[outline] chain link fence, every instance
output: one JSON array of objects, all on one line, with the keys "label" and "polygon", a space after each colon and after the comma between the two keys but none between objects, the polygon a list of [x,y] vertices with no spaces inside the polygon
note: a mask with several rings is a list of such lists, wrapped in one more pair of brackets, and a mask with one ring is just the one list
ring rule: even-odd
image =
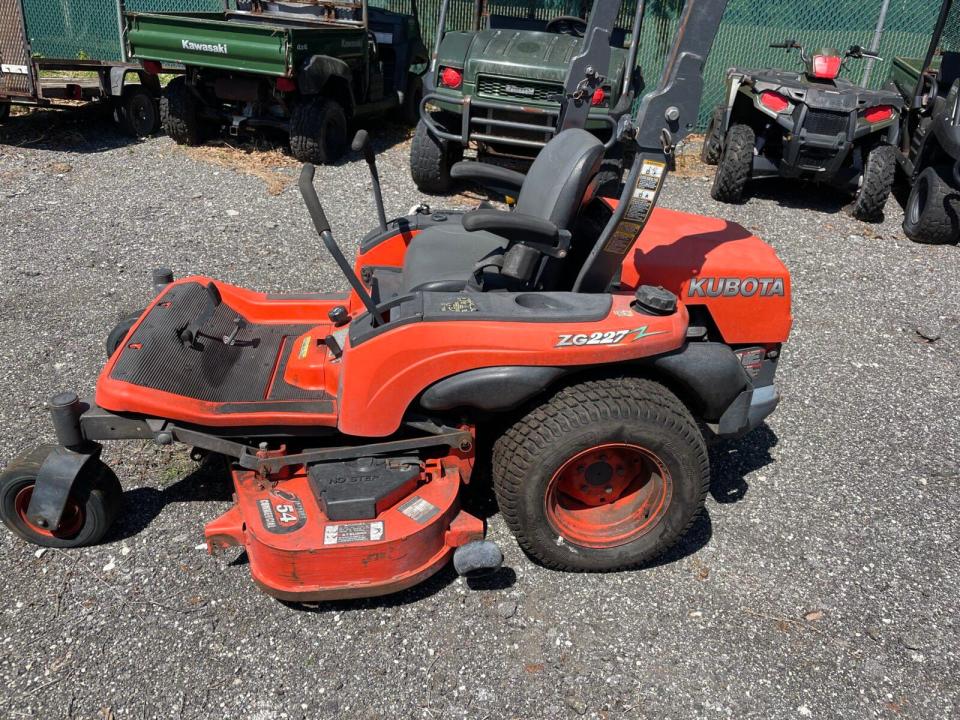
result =
[{"label": "chain link fence", "polygon": [[[723,99],[725,71],[732,66],[800,68],[799,53],[768,48],[770,43],[793,39],[810,48],[835,47],[843,50],[854,44],[879,51],[883,61],[849,60],[844,70],[846,78],[875,88],[885,83],[893,56],[921,56],[927,47],[941,4],[935,0],[730,0],[706,68],[704,96],[700,111],[700,127],[704,126],[712,108]],[[22,0],[33,54],[47,57],[121,60],[120,12],[117,0]],[[684,0],[647,0],[638,61],[649,86],[658,79]],[[589,0],[487,0],[484,4],[486,13],[546,19],[561,14],[583,15],[589,7]],[[214,12],[223,8],[222,0],[126,0],[126,10],[149,12]],[[472,0],[451,0],[447,17],[447,29],[470,29],[477,21],[477,4]],[[417,0],[420,23],[426,44],[431,48],[436,29],[441,0]],[[371,5],[406,13],[412,12],[412,0],[370,0]],[[637,0],[629,0],[621,6],[619,26],[629,29]],[[960,28],[948,28],[945,37],[955,44],[960,38]]]}]

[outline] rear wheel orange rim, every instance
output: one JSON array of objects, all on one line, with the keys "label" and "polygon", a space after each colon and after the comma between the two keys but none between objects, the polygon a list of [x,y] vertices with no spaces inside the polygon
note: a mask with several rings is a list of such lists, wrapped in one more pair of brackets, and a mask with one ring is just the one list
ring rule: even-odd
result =
[{"label": "rear wheel orange rim", "polygon": [[623,443],[607,443],[580,452],[569,459],[556,471],[548,484],[545,501],[546,515],[554,530],[567,541],[580,546],[596,548],[610,548],[626,544],[651,531],[658,523],[669,507],[673,490],[672,478],[664,463],[651,451],[638,445]]},{"label": "rear wheel orange rim", "polygon": [[40,527],[28,518],[27,513],[34,486],[32,483],[19,490],[14,500],[15,509],[21,521],[31,532],[41,536],[59,538],[71,538],[77,535],[83,527],[85,522],[85,515],[84,510],[72,497],[68,499],[63,512],[59,528],[53,531],[47,528]]}]

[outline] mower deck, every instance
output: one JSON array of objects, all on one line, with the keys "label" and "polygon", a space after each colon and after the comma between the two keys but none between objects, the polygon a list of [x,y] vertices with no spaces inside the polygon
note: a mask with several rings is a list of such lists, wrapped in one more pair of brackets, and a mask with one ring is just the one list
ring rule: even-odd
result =
[{"label": "mower deck", "polygon": [[289,601],[312,601],[374,596],[400,591],[425,580],[446,564],[455,548],[484,537],[484,522],[459,509],[460,473],[455,465],[439,460],[407,465],[408,458],[396,458],[397,467],[413,469],[415,487],[400,497],[384,495],[389,505],[374,515],[365,512],[363,500],[374,497],[380,479],[375,471],[358,471],[355,463],[337,463],[331,482],[356,500],[351,519],[330,520],[331,506],[302,466],[282,478],[263,478],[255,472],[237,469],[232,472],[237,502],[230,510],[206,526],[205,535],[210,553],[232,546],[245,546],[254,580],[267,594]]}]

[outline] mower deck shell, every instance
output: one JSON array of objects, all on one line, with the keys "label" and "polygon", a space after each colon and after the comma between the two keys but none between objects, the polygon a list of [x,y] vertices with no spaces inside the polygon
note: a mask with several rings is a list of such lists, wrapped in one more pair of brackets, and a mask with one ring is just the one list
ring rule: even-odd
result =
[{"label": "mower deck shell", "polygon": [[367,521],[330,521],[323,513],[302,466],[283,478],[262,478],[252,471],[233,470],[236,504],[222,516],[208,524],[204,531],[210,553],[235,545],[246,548],[253,580],[267,593],[279,599],[302,602],[376,596],[397,592],[422,582],[443,567],[456,547],[484,537],[483,521],[460,511],[459,500],[461,477],[456,468],[436,461],[428,463],[423,475],[424,481],[404,499]]}]

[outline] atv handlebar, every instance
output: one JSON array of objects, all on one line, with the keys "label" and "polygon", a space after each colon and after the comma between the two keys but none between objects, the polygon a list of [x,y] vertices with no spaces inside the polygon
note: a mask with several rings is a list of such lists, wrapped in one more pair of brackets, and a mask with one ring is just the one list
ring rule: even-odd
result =
[{"label": "atv handlebar", "polygon": [[846,53],[846,56],[857,59],[868,58],[883,60],[881,56],[875,52],[866,49],[858,45],[852,45]]},{"label": "atv handlebar", "polygon": [[788,50],[795,49],[800,49],[802,52],[802,46],[794,40],[788,40],[778,43],[773,43],[768,46],[771,48],[784,49]]}]

